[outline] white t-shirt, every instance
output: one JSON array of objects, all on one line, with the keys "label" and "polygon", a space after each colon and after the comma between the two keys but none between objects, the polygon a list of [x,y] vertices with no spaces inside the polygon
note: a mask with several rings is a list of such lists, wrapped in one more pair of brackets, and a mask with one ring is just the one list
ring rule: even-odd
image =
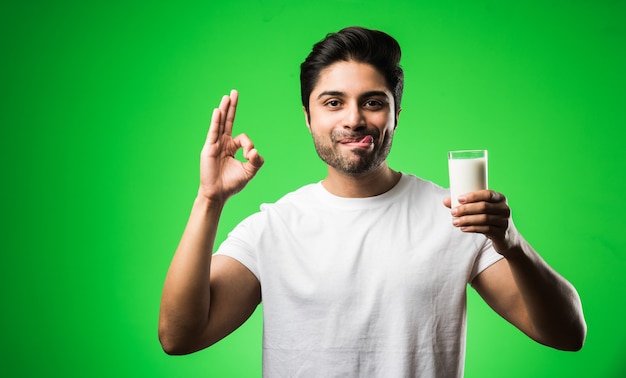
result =
[{"label": "white t-shirt", "polygon": [[238,259],[260,280],[264,318],[263,351],[263,374],[271,377],[462,377],[465,352],[466,302],[466,286],[477,274],[501,258],[484,235],[464,233],[452,226],[450,211],[441,204],[448,191],[434,184],[404,173],[398,185],[382,195],[366,198],[343,198],[332,195],[319,183],[305,186],[270,205],[261,205],[261,212],[251,215],[232,231],[217,252]]}]

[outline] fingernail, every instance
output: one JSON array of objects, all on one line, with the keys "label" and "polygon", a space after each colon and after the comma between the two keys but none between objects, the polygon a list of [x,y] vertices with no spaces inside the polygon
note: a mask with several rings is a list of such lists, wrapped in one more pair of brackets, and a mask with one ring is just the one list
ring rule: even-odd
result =
[{"label": "fingernail", "polygon": [[458,211],[456,207],[452,209],[451,208],[451,213],[453,216],[457,215]]},{"label": "fingernail", "polygon": [[465,196],[460,196],[458,199],[459,202],[462,203],[466,202],[466,200],[467,200]]},{"label": "fingernail", "polygon": [[458,226],[460,223],[460,222],[459,218],[453,218],[452,222],[454,226]]}]

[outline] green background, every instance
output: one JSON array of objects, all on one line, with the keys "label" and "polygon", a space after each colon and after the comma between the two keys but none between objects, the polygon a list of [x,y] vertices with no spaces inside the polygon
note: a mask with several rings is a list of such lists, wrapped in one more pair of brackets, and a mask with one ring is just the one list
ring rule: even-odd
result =
[{"label": "green background", "polygon": [[263,202],[274,201],[286,192],[322,178],[326,169],[316,156],[303,120],[299,95],[299,66],[312,45],[327,33],[354,24],[385,30],[401,42],[406,77],[403,109],[390,160],[391,166],[447,186],[446,152],[451,149],[484,148],[490,151],[490,187],[507,194],[518,227],[548,262],[578,287],[589,328],[585,347],[578,354],[555,351],[532,342],[492,312],[470,288],[469,297],[466,377],[626,377],[624,312],[626,293],[625,197],[626,55],[626,2],[614,0],[513,2],[487,1],[388,1],[384,2],[259,0],[236,2],[32,2],[3,1],[0,7],[2,174],[2,240],[0,376],[127,377],[260,377],[262,321],[260,309],[244,326],[220,344],[190,356],[173,357],[163,354],[157,339],[158,308],[163,279],[187,218],[198,185],[198,160],[212,110],[232,87],[241,91],[236,131],[248,133],[267,162],[255,180],[227,205],[218,239]]}]

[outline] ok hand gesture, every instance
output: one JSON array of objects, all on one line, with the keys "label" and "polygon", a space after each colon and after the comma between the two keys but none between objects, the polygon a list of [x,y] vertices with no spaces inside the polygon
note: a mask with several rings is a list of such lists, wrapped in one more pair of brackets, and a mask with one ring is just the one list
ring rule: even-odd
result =
[{"label": "ok hand gesture", "polygon": [[[231,196],[242,190],[249,181],[253,178],[264,162],[263,158],[259,155],[252,142],[247,135],[243,134],[233,137],[232,133],[238,99],[238,94],[237,90],[232,90],[229,96],[224,95],[218,108],[214,109],[207,138],[201,153],[200,182],[199,195],[211,201],[224,202]],[[236,152],[242,148],[246,162],[239,161],[234,157]]]}]

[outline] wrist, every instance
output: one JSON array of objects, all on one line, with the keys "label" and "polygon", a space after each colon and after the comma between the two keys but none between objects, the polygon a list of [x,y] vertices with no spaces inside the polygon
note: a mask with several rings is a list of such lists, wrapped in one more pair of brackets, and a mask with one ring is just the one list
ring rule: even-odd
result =
[{"label": "wrist", "polygon": [[520,246],[513,246],[502,252],[498,252],[502,255],[509,261],[518,261],[523,260],[526,255],[523,248]]},{"label": "wrist", "polygon": [[525,239],[519,235],[515,238],[515,242],[510,245],[506,250],[500,253],[511,263],[516,264],[521,264],[532,261],[533,257],[534,251],[530,245]]},{"label": "wrist", "polygon": [[201,194],[198,194],[194,201],[194,207],[202,210],[207,213],[221,213],[226,201],[218,199],[208,197]]}]

